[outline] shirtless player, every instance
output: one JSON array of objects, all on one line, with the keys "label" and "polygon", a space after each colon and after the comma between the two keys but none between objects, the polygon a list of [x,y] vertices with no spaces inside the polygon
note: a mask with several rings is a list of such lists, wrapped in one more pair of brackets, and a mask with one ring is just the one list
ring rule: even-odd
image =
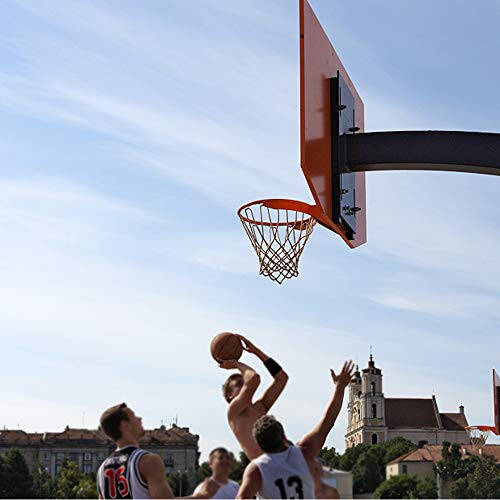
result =
[{"label": "shirtless player", "polygon": [[265,354],[251,342],[241,335],[237,335],[244,345],[244,350],[257,356],[263,363],[274,379],[262,396],[254,402],[253,397],[260,383],[260,377],[252,368],[245,364],[235,360],[224,361],[220,362],[220,366],[225,369],[238,369],[239,373],[231,374],[223,385],[223,394],[229,405],[227,416],[229,424],[243,451],[250,461],[263,453],[252,434],[253,424],[262,416],[266,414],[281,394],[288,380],[288,376],[277,362]]}]

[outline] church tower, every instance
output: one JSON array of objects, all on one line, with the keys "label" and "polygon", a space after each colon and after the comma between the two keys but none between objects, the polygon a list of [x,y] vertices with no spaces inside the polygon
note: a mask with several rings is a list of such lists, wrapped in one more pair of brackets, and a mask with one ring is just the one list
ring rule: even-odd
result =
[{"label": "church tower", "polygon": [[351,447],[361,443],[376,444],[385,441],[387,434],[387,428],[385,422],[385,413],[384,396],[382,388],[382,371],[376,367],[371,353],[370,355],[368,367],[362,370],[361,374],[357,368],[349,387],[348,418],[348,423],[347,432],[345,436],[346,442],[346,447]]}]

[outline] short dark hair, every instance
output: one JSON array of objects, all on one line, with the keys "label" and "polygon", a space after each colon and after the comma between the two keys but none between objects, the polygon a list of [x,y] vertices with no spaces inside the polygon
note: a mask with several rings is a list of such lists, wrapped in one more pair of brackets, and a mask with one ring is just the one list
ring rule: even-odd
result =
[{"label": "short dark hair", "polygon": [[104,411],[100,418],[100,426],[103,431],[107,435],[112,439],[116,441],[122,437],[122,434],[120,430],[120,423],[124,420],[128,420],[128,414],[124,410],[128,406],[124,403],[120,403],[109,408]]},{"label": "short dark hair", "polygon": [[209,461],[209,463],[215,453],[219,452],[222,453],[226,453],[229,457],[230,455],[227,449],[223,447],[218,447],[212,450],[211,450],[208,457]]},{"label": "short dark hair", "polygon": [[276,420],[274,416],[269,415],[265,415],[261,417],[254,423],[252,433],[257,443],[263,451],[271,453],[279,451],[283,448],[283,440],[285,436],[284,428],[280,422]]},{"label": "short dark hair", "polygon": [[239,373],[233,373],[233,374],[229,376],[223,385],[222,388],[223,395],[225,399],[228,403],[231,402],[231,398],[229,396],[230,387],[230,383],[234,380],[241,378],[243,376]]}]

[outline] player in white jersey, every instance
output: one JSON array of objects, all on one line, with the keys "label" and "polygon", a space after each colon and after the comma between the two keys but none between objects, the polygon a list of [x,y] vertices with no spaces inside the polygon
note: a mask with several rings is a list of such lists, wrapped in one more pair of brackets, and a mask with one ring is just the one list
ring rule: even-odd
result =
[{"label": "player in white jersey", "polygon": [[197,497],[198,494],[208,490],[212,491],[215,490],[215,494],[210,498],[219,499],[235,499],[239,488],[239,484],[228,478],[234,462],[232,457],[225,448],[219,447],[210,452],[208,462],[212,472],[212,475],[204,480],[194,491],[193,497]]},{"label": "player in white jersey", "polygon": [[257,495],[261,498],[315,498],[315,482],[313,476],[316,458],[324,445],[326,439],[342,407],[344,392],[352,377],[354,370],[353,362],[345,362],[339,375],[336,375],[332,369],[331,374],[335,387],[332,397],[322,417],[315,427],[294,446],[287,438],[282,425],[273,416],[265,415],[258,419],[253,426],[253,436],[260,447],[265,453],[251,462],[245,470],[242,483],[237,498],[251,498]]}]

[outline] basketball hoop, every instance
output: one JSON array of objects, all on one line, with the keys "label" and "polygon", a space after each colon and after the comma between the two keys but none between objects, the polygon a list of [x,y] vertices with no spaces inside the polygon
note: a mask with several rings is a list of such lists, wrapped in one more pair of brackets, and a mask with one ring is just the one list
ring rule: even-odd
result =
[{"label": "basketball hoop", "polygon": [[260,266],[260,273],[281,284],[286,279],[298,276],[298,264],[305,245],[312,232],[317,219],[321,220],[322,216],[317,207],[303,202],[284,199],[268,199],[255,201],[244,205],[238,209],[238,215],[258,257]]},{"label": "basketball hoop", "polygon": [[495,429],[489,426],[469,426],[465,428],[469,434],[471,445],[475,448],[480,448],[485,445],[490,433]]}]

